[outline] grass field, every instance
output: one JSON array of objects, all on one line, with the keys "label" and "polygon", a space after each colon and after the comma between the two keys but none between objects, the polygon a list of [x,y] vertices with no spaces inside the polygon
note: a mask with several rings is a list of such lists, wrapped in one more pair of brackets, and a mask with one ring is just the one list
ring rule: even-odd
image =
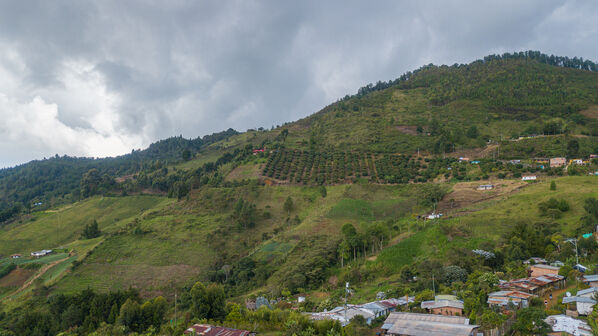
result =
[{"label": "grass field", "polygon": [[134,196],[130,197],[94,197],[75,204],[70,205],[54,211],[42,213],[36,213],[30,221],[21,224],[15,223],[0,230],[0,255],[6,255],[17,253],[27,255],[32,251],[56,248],[74,241],[78,239],[84,227],[95,219],[98,223],[101,230],[108,231],[113,227],[129,221],[149,209],[155,208],[161,203],[170,201],[165,198],[150,196]]}]

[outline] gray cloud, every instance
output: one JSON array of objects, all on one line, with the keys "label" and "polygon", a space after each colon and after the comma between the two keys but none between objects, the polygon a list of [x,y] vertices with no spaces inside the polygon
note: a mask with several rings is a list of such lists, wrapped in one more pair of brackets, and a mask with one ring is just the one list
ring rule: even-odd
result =
[{"label": "gray cloud", "polygon": [[98,156],[122,154],[169,136],[181,134],[194,137],[233,127],[240,130],[261,126],[267,127],[303,117],[370,82],[391,79],[426,63],[447,64],[467,62],[491,53],[531,49],[562,55],[597,59],[598,4],[590,1],[380,1],[374,2],[352,1],[175,1],[161,2],[139,1],[38,1],[0,3],[0,117],[4,122],[0,127],[0,167],[55,154]]}]

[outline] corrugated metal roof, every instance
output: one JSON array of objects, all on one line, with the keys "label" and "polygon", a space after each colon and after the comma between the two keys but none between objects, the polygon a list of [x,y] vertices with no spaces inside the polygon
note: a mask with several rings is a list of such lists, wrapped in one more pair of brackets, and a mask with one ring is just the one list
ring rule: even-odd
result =
[{"label": "corrugated metal roof", "polygon": [[586,281],[591,282],[598,281],[598,274],[596,275],[585,275],[583,276],[583,280]]},{"label": "corrugated metal roof", "polygon": [[463,317],[426,314],[408,313],[393,313],[388,317],[393,319],[393,323],[388,320],[384,324],[394,323],[392,328],[388,329],[388,334],[392,335],[431,336],[468,336],[479,326],[473,325],[469,325],[469,320]]},{"label": "corrugated metal roof", "polygon": [[594,304],[597,302],[591,298],[587,297],[573,296],[571,297],[563,297],[563,303],[570,303],[575,302],[586,303],[590,303]]}]

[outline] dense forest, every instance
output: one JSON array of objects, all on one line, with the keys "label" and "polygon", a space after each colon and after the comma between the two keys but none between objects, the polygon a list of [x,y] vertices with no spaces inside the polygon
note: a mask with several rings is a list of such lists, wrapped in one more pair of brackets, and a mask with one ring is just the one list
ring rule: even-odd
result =
[{"label": "dense forest", "polygon": [[[239,133],[232,129],[221,132],[190,140],[180,137],[174,137],[159,141],[150,145],[146,150],[134,150],[129,154],[113,158],[96,159],[92,158],[80,158],[65,156],[57,156],[46,159],[33,161],[13,168],[7,168],[0,170],[0,223],[16,214],[22,209],[29,210],[34,207],[44,209],[58,204],[70,202],[102,192],[113,190],[115,178],[133,174],[156,172],[171,163],[189,160],[204,147]],[[161,186],[160,190],[167,192],[170,188]],[[145,181],[144,186],[152,185]]]}]

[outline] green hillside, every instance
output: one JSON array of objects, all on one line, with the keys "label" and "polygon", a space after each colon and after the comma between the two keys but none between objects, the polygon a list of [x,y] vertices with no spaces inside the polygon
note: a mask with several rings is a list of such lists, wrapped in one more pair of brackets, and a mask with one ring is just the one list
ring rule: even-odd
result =
[{"label": "green hillside", "polygon": [[[23,325],[49,325],[40,335],[71,329],[74,335],[84,335],[102,327],[102,322],[117,325],[127,298],[139,304],[139,311],[164,304],[155,326],[162,327],[162,334],[178,335],[173,320],[174,295],[187,324],[195,317],[192,285],[201,282],[233,304],[257,297],[286,298],[272,314],[282,314],[270,321],[239,308],[226,305],[226,314],[209,316],[217,321],[270,334],[284,331],[291,319],[306,329],[313,324],[289,311],[324,311],[342,303],[344,282],[349,282],[354,293],[348,300],[357,303],[373,300],[381,290],[394,297],[409,295],[429,299],[431,288],[446,294],[455,293],[466,302],[466,315],[479,324],[491,314],[484,297],[494,286],[479,288],[478,279],[484,273],[509,278],[525,276],[521,261],[533,256],[574,264],[576,254],[564,238],[580,238],[581,262],[593,266],[598,260],[598,243],[580,236],[594,231],[598,216],[598,159],[589,156],[598,152],[598,72],[593,62],[528,53],[493,56],[464,65],[423,67],[389,82],[369,85],[308,117],[268,130],[229,131],[191,140],[175,137],[119,158],[100,159],[52,158],[0,171],[0,331],[32,331]],[[583,158],[584,163],[549,168],[543,157]],[[39,258],[30,257],[31,252],[51,248],[55,253]],[[447,268],[459,270],[459,281],[447,281]],[[485,260],[472,252],[475,248],[490,252],[495,256]],[[298,306],[292,296],[303,294],[310,300]],[[480,184],[493,184],[492,191],[476,190]],[[444,214],[440,219],[424,219],[434,211]],[[520,180],[526,174],[538,177],[532,183]],[[326,335],[332,326],[323,326],[315,335]],[[101,318],[93,319],[93,309],[102,310]],[[563,306],[550,307],[564,312]]]}]

